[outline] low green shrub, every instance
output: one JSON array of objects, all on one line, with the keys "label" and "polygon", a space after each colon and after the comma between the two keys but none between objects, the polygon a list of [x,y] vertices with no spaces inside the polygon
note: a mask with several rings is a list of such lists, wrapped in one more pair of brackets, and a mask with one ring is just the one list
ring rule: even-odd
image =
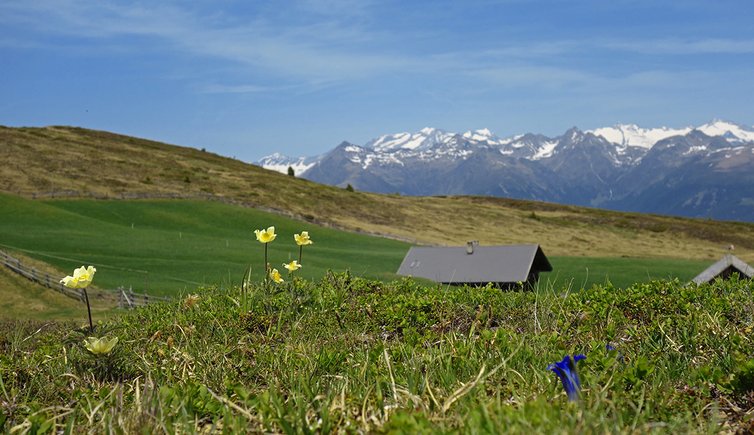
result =
[{"label": "low green shrub", "polygon": [[[694,432],[746,430],[753,405],[754,351],[752,347],[753,285],[747,281],[720,282],[696,287],[672,281],[657,281],[620,290],[607,285],[576,292],[543,289],[536,292],[507,292],[492,288],[425,286],[408,279],[387,283],[331,272],[318,282],[292,278],[279,285],[250,285],[244,298],[238,288],[204,288],[178,301],[145,307],[94,329],[100,334],[119,338],[112,352],[97,358],[82,347],[82,334],[56,324],[2,323],[0,335],[0,431],[187,432],[417,432]],[[549,364],[578,353],[587,357],[577,365],[581,383],[579,401],[569,402],[557,377],[547,369]]]}]

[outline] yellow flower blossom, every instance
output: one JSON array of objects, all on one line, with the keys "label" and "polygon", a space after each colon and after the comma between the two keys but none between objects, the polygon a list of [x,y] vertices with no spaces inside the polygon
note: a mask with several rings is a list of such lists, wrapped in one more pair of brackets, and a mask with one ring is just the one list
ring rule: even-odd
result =
[{"label": "yellow flower blossom", "polygon": [[103,338],[89,337],[84,340],[84,345],[92,354],[97,355],[104,355],[110,353],[118,341],[118,336],[108,340],[109,339]]},{"label": "yellow flower blossom", "polygon": [[276,268],[273,268],[270,272],[269,276],[274,282],[279,284],[280,283],[284,282],[279,272]]},{"label": "yellow flower blossom", "polygon": [[302,266],[303,265],[299,264],[297,260],[294,260],[289,263],[283,263],[284,268],[288,270],[289,272],[290,273],[295,271],[301,268]]},{"label": "yellow flower blossom", "polygon": [[73,288],[84,288],[88,287],[91,283],[93,279],[96,269],[92,266],[84,267],[85,266],[75,269],[73,276],[67,276],[60,280],[66,287]]},{"label": "yellow flower blossom", "polygon": [[275,226],[271,226],[265,230],[254,230],[255,234],[258,241],[265,244],[272,242],[276,237],[275,230]]},{"label": "yellow flower blossom", "polygon": [[294,234],[294,238],[297,245],[301,246],[313,244],[313,241],[311,241],[309,236],[308,231],[302,231],[301,234]]}]

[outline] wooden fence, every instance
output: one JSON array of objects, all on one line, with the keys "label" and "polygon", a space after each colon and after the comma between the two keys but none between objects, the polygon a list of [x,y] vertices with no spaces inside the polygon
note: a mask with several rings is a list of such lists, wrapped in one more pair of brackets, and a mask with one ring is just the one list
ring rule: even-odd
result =
[{"label": "wooden fence", "polygon": [[[20,275],[29,280],[51,289],[69,297],[84,303],[85,299],[84,293],[82,289],[75,289],[69,288],[60,283],[61,277],[50,275],[35,268],[24,265],[21,261],[5,252],[0,250],[0,263],[12,271]],[[130,287],[127,291],[123,286],[115,290],[107,290],[90,294],[91,298],[109,301],[116,303],[119,308],[133,308],[146,305],[150,303],[168,301],[170,298],[151,296],[144,294],[134,293]]]}]

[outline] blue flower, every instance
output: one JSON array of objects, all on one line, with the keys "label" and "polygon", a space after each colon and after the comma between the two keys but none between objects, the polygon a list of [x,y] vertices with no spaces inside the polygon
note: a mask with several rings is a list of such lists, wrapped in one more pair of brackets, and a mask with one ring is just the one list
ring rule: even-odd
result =
[{"label": "blue flower", "polygon": [[570,355],[565,355],[562,361],[548,365],[547,369],[553,371],[559,377],[568,396],[569,401],[578,401],[581,386],[576,367],[576,362],[587,358],[582,354],[577,354],[572,359]]},{"label": "blue flower", "polygon": [[624,363],[625,363],[624,355],[613,346],[609,343],[607,343],[606,346],[606,350],[608,353],[612,352],[616,352],[616,358],[619,362]]}]

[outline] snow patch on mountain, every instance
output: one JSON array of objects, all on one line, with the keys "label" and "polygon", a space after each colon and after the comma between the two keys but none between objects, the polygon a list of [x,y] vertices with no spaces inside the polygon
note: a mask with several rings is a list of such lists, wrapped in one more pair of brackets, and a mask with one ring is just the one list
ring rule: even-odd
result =
[{"label": "snow patch on mountain", "polygon": [[731,122],[719,120],[716,120],[712,122],[696,128],[709,136],[721,136],[730,142],[734,143],[747,142],[754,142],[754,129],[750,127],[748,128]]},{"label": "snow patch on mountain", "polygon": [[702,145],[698,146],[692,146],[686,151],[682,154],[685,156],[696,153],[701,151],[705,151],[709,148],[705,145]]},{"label": "snow patch on mountain", "polygon": [[319,158],[319,156],[315,157],[300,157],[292,158],[279,153],[275,153],[264,157],[257,162],[258,165],[270,170],[276,171],[285,174],[287,174],[289,167],[293,169],[295,174],[298,175],[302,174],[315,165]]},{"label": "snow patch on mountain", "polygon": [[661,140],[674,136],[681,136],[686,134],[693,129],[691,128],[674,129],[665,127],[655,128],[642,128],[634,124],[621,124],[610,127],[605,127],[586,131],[597,136],[601,136],[610,142],[625,147],[629,146],[643,148],[648,150],[656,143]]},{"label": "snow patch on mountain", "polygon": [[430,149],[445,144],[452,139],[455,134],[446,132],[435,128],[426,127],[415,133],[404,132],[395,134],[383,135],[365,144],[365,148],[369,148],[377,152],[383,153],[398,150]]},{"label": "snow patch on mountain", "polygon": [[488,129],[485,128],[472,131],[467,131],[461,136],[468,141],[481,143],[484,142],[490,145],[496,146],[500,146],[508,144],[524,135],[519,135],[509,138],[500,138]]},{"label": "snow patch on mountain", "polygon": [[539,160],[550,157],[554,154],[556,148],[559,142],[557,141],[549,141],[542,143],[540,147],[536,152],[531,158],[531,160]]}]

